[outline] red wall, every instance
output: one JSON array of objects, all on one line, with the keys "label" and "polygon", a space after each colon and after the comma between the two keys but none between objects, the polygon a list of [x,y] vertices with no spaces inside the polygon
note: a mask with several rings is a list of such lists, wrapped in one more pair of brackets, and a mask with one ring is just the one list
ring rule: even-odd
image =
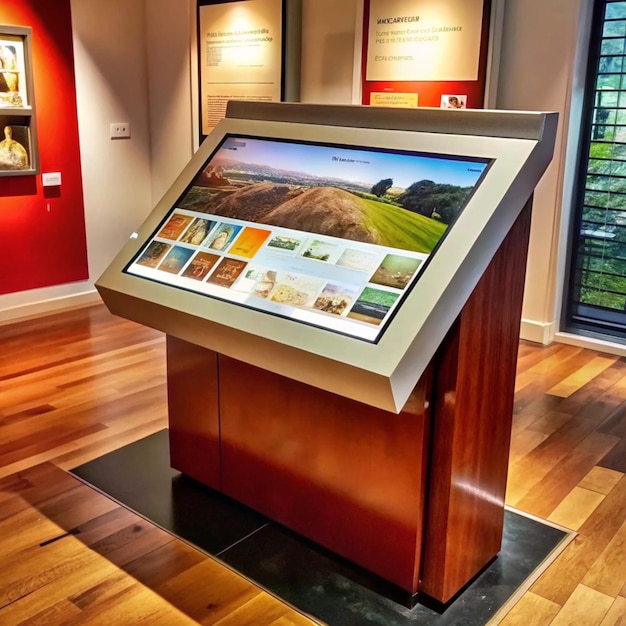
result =
[{"label": "red wall", "polygon": [[33,61],[34,90],[41,172],[61,172],[62,186],[42,188],[41,175],[0,177],[0,294],[88,279],[87,256],[75,89],[70,0],[0,0],[0,25],[30,26]]}]

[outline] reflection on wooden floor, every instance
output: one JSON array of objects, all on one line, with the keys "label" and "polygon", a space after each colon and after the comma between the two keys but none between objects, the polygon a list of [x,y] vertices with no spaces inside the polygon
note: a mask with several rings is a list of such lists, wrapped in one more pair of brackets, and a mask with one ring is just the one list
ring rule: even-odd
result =
[{"label": "reflection on wooden floor", "polygon": [[[110,315],[103,306],[94,306],[0,327],[0,624],[131,624],[143,619],[150,624],[289,625],[315,623],[222,566],[81,484],[62,472],[166,427],[165,346],[162,334]],[[520,348],[507,502],[510,506],[579,531],[577,537],[503,619],[503,624],[615,626],[626,623],[626,360],[560,344],[544,347],[522,341]]]}]

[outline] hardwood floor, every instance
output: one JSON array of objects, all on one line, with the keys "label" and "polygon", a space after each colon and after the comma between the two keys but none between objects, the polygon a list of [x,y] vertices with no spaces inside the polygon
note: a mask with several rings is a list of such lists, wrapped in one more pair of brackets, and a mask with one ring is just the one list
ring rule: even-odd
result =
[{"label": "hardwood floor", "polygon": [[[162,334],[110,315],[103,306],[93,306],[0,327],[0,624],[194,624],[285,626],[317,623],[300,614],[245,579],[87,487],[64,471],[166,427],[165,342]],[[560,344],[544,347],[524,342],[520,346],[507,501],[510,506],[579,531],[577,537],[501,621],[507,625],[589,625],[614,626],[626,623],[626,360]]]}]

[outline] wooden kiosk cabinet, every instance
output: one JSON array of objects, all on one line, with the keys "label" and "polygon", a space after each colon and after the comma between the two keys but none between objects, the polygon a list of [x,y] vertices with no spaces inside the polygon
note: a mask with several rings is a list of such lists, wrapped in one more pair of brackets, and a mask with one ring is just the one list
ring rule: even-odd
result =
[{"label": "wooden kiosk cabinet", "polygon": [[166,332],[171,463],[177,470],[247,505],[384,579],[408,596],[423,593],[445,604],[500,551],[516,360],[533,189],[552,158],[557,114],[441,110],[230,102],[227,113],[144,224],[96,284],[110,311]]}]

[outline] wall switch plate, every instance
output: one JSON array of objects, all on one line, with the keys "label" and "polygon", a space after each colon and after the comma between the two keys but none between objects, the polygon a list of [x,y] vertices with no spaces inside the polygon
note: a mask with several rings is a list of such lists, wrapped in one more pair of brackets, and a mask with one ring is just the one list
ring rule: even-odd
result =
[{"label": "wall switch plate", "polygon": [[127,122],[120,122],[116,123],[110,123],[110,139],[126,138],[130,138],[130,124]]},{"label": "wall switch plate", "polygon": [[42,173],[42,184],[44,187],[55,186],[61,186],[61,172],[53,172],[51,173]]}]

